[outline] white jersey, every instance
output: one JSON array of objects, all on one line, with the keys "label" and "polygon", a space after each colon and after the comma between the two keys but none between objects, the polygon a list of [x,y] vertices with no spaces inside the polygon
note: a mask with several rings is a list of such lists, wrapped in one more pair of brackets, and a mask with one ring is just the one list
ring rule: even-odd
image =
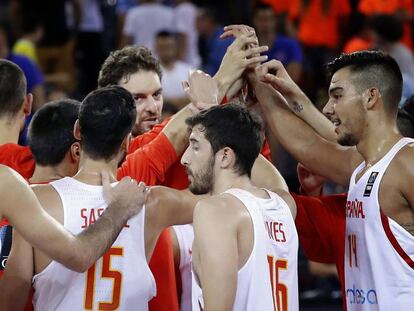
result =
[{"label": "white jersey", "polygon": [[[148,302],[156,293],[155,281],[146,261],[144,235],[145,207],[139,214],[130,219],[108,252],[101,258],[85,273],[78,273],[70,270],[53,260],[42,272],[34,276],[33,281],[34,291],[33,304],[36,310],[148,310]],[[75,234],[79,233],[97,220],[107,207],[102,194],[102,187],[82,183],[70,177],[67,177],[51,183],[61,198],[64,214],[64,227]]]},{"label": "white jersey", "polygon": [[346,234],[344,267],[345,271],[345,288],[347,311],[360,310],[385,310],[405,311],[414,310],[414,237],[394,221],[383,214],[379,204],[379,189],[383,176],[394,157],[407,143],[414,142],[413,139],[403,138],[379,161],[365,172],[359,180],[355,182],[356,175],[364,168],[365,162],[357,167],[351,177],[346,208]]},{"label": "white jersey", "polygon": [[[288,311],[298,311],[298,280],[297,271],[298,237],[294,221],[289,208],[285,201],[275,193],[268,191],[270,198],[266,199],[259,198],[246,191],[239,189],[230,189],[225,192],[237,197],[244,205],[251,216],[253,227],[254,242],[252,251],[244,266],[238,271],[237,284],[237,290],[233,310],[259,311]],[[192,296],[193,310],[203,310],[204,306],[201,289],[196,275],[193,269],[193,277]]]},{"label": "white jersey", "polygon": [[182,288],[181,288],[180,311],[192,311],[191,300],[191,296],[192,278],[191,273],[192,251],[192,246],[194,238],[194,233],[193,226],[189,224],[185,225],[181,225],[173,226],[178,242],[180,250],[180,262],[179,267],[181,279]]}]

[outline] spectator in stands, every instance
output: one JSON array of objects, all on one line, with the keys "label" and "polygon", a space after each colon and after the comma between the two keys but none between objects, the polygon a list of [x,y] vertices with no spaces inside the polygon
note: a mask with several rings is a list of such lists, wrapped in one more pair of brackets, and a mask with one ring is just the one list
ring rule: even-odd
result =
[{"label": "spectator in stands", "polygon": [[277,18],[274,12],[270,6],[265,4],[258,4],[255,8],[253,14],[253,24],[257,34],[260,44],[269,46],[269,50],[263,53],[264,55],[268,55],[269,59],[276,59],[282,62],[292,79],[297,83],[301,77],[303,56],[301,48],[297,40],[280,34],[277,29]]},{"label": "spectator in stands", "polygon": [[218,24],[214,13],[211,9],[203,8],[199,10],[197,18],[197,27],[200,37],[200,54],[202,58],[202,66],[204,71],[213,76],[218,70],[222,59],[228,47],[232,41],[231,39],[221,40],[220,36],[223,32],[223,27]]},{"label": "spectator in stands", "polygon": [[103,41],[104,21],[99,0],[84,0],[80,2],[80,8],[81,12],[80,17],[79,30],[77,34],[76,51],[76,59],[81,76],[80,83],[78,88],[81,94],[87,94],[96,88],[100,67],[105,59],[105,56],[103,48]]},{"label": "spectator in stands", "polygon": [[[44,74],[49,75],[57,74],[54,81],[60,87],[69,92],[74,90],[76,84],[74,59],[73,55],[74,51],[75,40],[73,36],[72,30],[77,28],[80,13],[79,6],[79,0],[32,1],[14,0],[15,5],[13,7],[12,16],[12,20],[21,21],[14,23],[13,27],[20,29],[25,20],[30,19],[34,16],[39,20],[44,30],[44,35],[38,47],[37,53],[38,55],[40,68]],[[72,26],[69,22],[69,8],[71,9],[72,15]]]},{"label": "spectator in stands", "polygon": [[401,21],[393,15],[377,15],[372,17],[371,16],[370,27],[372,31],[372,35],[374,42],[374,47],[387,53],[392,56],[399,65],[403,78],[403,94],[401,100],[401,105],[409,97],[414,94],[414,56],[410,49],[400,41],[403,36],[403,26]]},{"label": "spectator in stands", "polygon": [[196,27],[197,9],[194,4],[187,0],[175,0],[176,5],[174,9],[174,21],[175,29],[178,35],[178,53],[179,51],[178,59],[182,60],[189,64],[195,68],[199,68],[201,64],[200,56],[198,50],[198,33]]},{"label": "spectator in stands", "polygon": [[156,53],[159,58],[163,74],[163,78],[161,82],[162,85],[164,101],[170,103],[179,109],[183,108],[189,101],[183,89],[181,82],[188,80],[189,72],[192,68],[192,66],[177,59],[178,53],[177,38],[175,34],[167,31],[162,31],[157,34],[155,44]]},{"label": "spectator in stands", "polygon": [[173,9],[158,3],[154,0],[140,0],[140,4],[130,9],[127,13],[123,30],[123,36],[121,42],[121,46],[132,45],[130,44],[144,46],[150,48],[154,53],[154,43],[156,34],[160,31],[166,29],[174,31],[174,18]]},{"label": "spectator in stands", "polygon": [[29,58],[30,60],[38,65],[39,63],[37,52],[37,45],[43,37],[44,31],[42,26],[39,21],[36,17],[32,16],[32,18],[28,18],[22,21],[22,37],[17,40],[13,46],[12,52],[16,54],[25,56]]}]

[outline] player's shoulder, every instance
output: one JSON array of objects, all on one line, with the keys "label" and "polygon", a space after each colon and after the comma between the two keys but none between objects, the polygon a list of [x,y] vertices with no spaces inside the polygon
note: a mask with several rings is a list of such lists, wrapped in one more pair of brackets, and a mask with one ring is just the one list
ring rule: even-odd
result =
[{"label": "player's shoulder", "polygon": [[60,197],[58,193],[52,185],[48,184],[32,184],[31,188],[44,209],[49,212],[51,212],[57,210],[61,210],[62,205]]},{"label": "player's shoulder", "polygon": [[242,202],[234,196],[230,194],[226,193],[221,194],[212,196],[199,201],[196,206],[194,210],[194,219],[207,219],[213,222],[218,221],[225,221],[230,225],[232,224],[237,225],[241,221],[247,217],[249,217],[249,213],[244,207]]},{"label": "player's shoulder", "polygon": [[26,182],[23,177],[14,170],[9,167],[5,165],[0,164],[0,181],[1,189],[7,191],[11,191],[9,190],[13,189],[13,185],[23,182],[24,183]]},{"label": "player's shoulder", "polygon": [[404,173],[408,173],[414,175],[414,142],[411,142],[406,145],[399,151],[395,157],[392,162],[393,167],[397,169],[398,171],[399,172]]}]

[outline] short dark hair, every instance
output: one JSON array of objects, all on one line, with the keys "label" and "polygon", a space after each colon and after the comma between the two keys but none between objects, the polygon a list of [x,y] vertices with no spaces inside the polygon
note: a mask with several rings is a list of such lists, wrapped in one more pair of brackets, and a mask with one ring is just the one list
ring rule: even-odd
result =
[{"label": "short dark hair", "polygon": [[28,140],[30,148],[35,159],[36,164],[44,166],[51,166],[59,164],[64,158],[71,146],[76,140],[73,133],[75,121],[77,120],[79,114],[80,102],[76,100],[68,99],[61,99],[44,104],[34,115],[29,126]]},{"label": "short dark hair", "polygon": [[205,128],[205,137],[210,142],[214,154],[224,147],[229,147],[236,153],[236,170],[240,175],[247,174],[250,178],[252,168],[255,161],[259,154],[263,144],[263,134],[261,122],[250,114],[247,109],[239,105],[233,104],[229,104],[222,106],[216,106],[188,118],[185,122],[191,127],[200,124]]},{"label": "short dark hair", "polygon": [[103,87],[111,85],[117,85],[121,79],[129,79],[130,75],[134,74],[140,71],[152,71],[156,72],[160,79],[162,78],[162,73],[159,60],[153,56],[150,49],[142,46],[128,46],[112,52],[104,62],[99,73],[98,84],[99,87]]},{"label": "short dark hair", "polygon": [[15,64],[9,61],[4,59],[0,59],[0,116],[4,116],[7,115],[12,117],[16,115],[18,111],[22,108],[23,103],[26,93],[26,79],[22,70]]},{"label": "short dark hair", "polygon": [[119,86],[111,86],[98,89],[88,94],[81,104],[79,116],[79,121],[82,147],[84,152],[91,158],[97,160],[111,160],[116,156],[122,143],[126,136],[130,133],[136,118],[136,111],[135,102],[131,94],[125,89]]},{"label": "short dark hair", "polygon": [[347,67],[353,75],[353,85],[360,91],[362,91],[372,87],[378,88],[382,95],[385,108],[391,114],[396,115],[402,92],[402,75],[399,67],[396,61],[389,55],[380,51],[359,51],[348,54],[342,54],[327,65],[328,72],[331,76],[340,69]]}]

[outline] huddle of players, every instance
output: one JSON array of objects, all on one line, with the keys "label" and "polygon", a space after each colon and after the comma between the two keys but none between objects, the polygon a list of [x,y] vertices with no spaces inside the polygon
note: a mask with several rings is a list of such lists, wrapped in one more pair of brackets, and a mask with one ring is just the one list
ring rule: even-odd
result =
[{"label": "huddle of players", "polygon": [[[362,52],[341,56],[330,65],[333,74],[325,111],[334,124],[327,122],[290,78],[280,63],[274,60],[258,65],[265,59],[256,55],[267,48],[251,46],[256,40],[250,28],[242,26],[225,27],[226,34],[237,37],[224,58],[221,70],[214,79],[195,72],[190,79],[189,93],[192,102],[186,112],[180,111],[162,130],[178,155],[184,151],[180,162],[186,167],[191,192],[162,187],[152,187],[142,211],[128,221],[109,251],[83,274],[72,272],[31,246],[16,233],[3,284],[11,284],[13,273],[23,279],[19,292],[2,290],[2,305],[23,302],[13,299],[27,293],[33,276],[34,304],[38,310],[83,308],[88,309],[129,309],[146,310],[148,302],[156,293],[156,286],[148,265],[161,231],[168,226],[193,222],[194,240],[192,245],[191,302],[186,305],[194,310],[298,310],[297,269],[298,237],[294,222],[300,213],[277,172],[262,158],[258,158],[263,142],[263,127],[244,107],[235,104],[217,105],[225,94],[228,99],[239,92],[243,79],[247,79],[257,98],[271,131],[288,150],[311,170],[342,184],[349,182],[350,188],[344,212],[344,298],[348,310],[385,310],[391,305],[405,311],[414,301],[413,227],[414,219],[409,188],[411,175],[410,158],[412,139],[402,138],[397,129],[396,116],[402,83],[401,74],[394,60],[379,52]],[[116,171],[129,149],[129,135],[134,125],[146,118],[136,116],[147,93],[127,92],[121,85],[101,88],[88,95],[80,105],[71,101],[49,104],[37,112],[31,128],[31,143],[36,144],[36,122],[46,110],[65,105],[73,109],[74,137],[69,146],[69,163],[77,162],[79,168],[75,176],[62,178],[33,188],[38,199],[47,212],[76,235],[103,215],[106,207],[99,172],[105,170],[109,172],[111,182],[115,182]],[[155,102],[163,97],[155,82],[155,91],[149,92],[151,109],[161,110]],[[138,77],[133,73],[119,77],[118,82],[124,86]],[[157,73],[144,68],[145,78],[149,85]],[[145,150],[139,148],[126,157],[136,156],[136,162]],[[385,274],[381,271],[383,262],[389,263],[392,272]],[[156,142],[152,141],[143,147],[150,153]],[[146,119],[150,126],[157,122],[150,116]],[[347,148],[330,141],[337,138]],[[33,148],[37,164],[41,160]],[[274,191],[261,189],[266,186]]]}]

